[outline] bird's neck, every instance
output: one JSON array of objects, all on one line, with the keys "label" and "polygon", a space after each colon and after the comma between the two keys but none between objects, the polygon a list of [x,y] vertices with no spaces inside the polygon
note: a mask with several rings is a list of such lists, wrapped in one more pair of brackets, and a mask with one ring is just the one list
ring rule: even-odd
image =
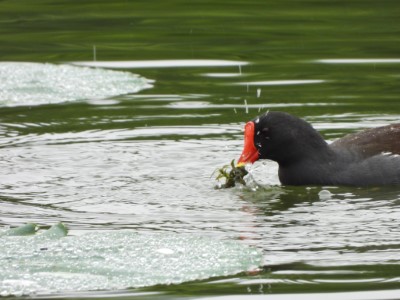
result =
[{"label": "bird's neck", "polygon": [[315,140],[311,143],[301,143],[293,147],[288,148],[284,152],[279,154],[276,160],[281,167],[290,167],[294,165],[315,164],[323,163],[332,160],[336,159],[336,152],[332,151],[328,144],[322,138],[319,140]]},{"label": "bird's neck", "polygon": [[326,143],[326,147],[322,146],[318,148],[313,148],[313,150],[302,154],[299,159],[287,160],[283,163],[278,162],[279,166],[279,178],[282,184],[289,185],[297,185],[318,184],[318,180],[322,182],[326,182],[336,170],[335,171],[336,162],[341,158],[335,151],[331,150]]}]

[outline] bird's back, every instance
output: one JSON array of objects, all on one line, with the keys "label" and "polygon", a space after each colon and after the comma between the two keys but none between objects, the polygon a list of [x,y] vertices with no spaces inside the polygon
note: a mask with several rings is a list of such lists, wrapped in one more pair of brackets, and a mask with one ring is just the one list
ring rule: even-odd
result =
[{"label": "bird's back", "polygon": [[364,157],[371,157],[383,153],[400,154],[400,123],[399,123],[366,130],[359,132],[347,135],[333,142],[330,146],[335,149],[349,149],[355,151]]}]

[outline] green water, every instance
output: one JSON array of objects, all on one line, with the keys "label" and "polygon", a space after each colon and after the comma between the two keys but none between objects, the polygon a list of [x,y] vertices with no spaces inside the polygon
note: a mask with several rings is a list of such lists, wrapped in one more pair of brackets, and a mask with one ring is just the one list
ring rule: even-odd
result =
[{"label": "green water", "polygon": [[[131,72],[154,81],[152,88],[126,95],[39,105],[2,105],[9,99],[0,99],[0,226],[17,226],[32,222],[43,226],[64,222],[73,234],[97,231],[131,229],[141,233],[160,232],[188,233],[218,240],[237,240],[263,251],[265,265],[260,273],[238,275],[172,285],[160,285],[137,289],[75,293],[69,290],[53,297],[66,298],[181,299],[236,295],[244,299],[266,294],[272,297],[289,294],[286,299],[309,299],[309,293],[343,292],[336,299],[367,299],[363,292],[374,290],[376,299],[396,299],[400,284],[400,229],[400,191],[396,189],[378,189],[302,187],[283,187],[278,184],[276,165],[270,162],[255,164],[254,180],[259,184],[253,189],[214,190],[211,175],[214,170],[241,155],[243,123],[268,109],[282,110],[308,119],[329,141],[358,130],[400,121],[400,1],[376,1],[138,1],[4,1],[0,2],[0,62],[33,62],[67,64],[114,63],[112,70]],[[122,61],[122,69],[114,64]]]}]

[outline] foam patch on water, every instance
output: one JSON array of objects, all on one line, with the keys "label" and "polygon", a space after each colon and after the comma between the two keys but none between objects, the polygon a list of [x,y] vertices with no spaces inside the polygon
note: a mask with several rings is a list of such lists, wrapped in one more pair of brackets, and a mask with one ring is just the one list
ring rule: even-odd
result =
[{"label": "foam patch on water", "polygon": [[[253,269],[261,264],[261,252],[235,241],[221,241],[193,236],[166,233],[144,234],[138,234],[132,231],[116,231],[114,232],[96,232],[78,236],[62,237],[53,233],[48,235],[38,234],[31,236],[8,236],[4,235],[0,237],[0,296],[16,295],[15,296],[72,291],[105,290],[125,289],[131,287],[141,287],[159,284],[178,284],[183,282],[236,274],[240,272]],[[59,228],[57,232],[63,232]]]},{"label": "foam patch on water", "polygon": [[135,93],[143,89],[152,87],[152,81],[131,73],[127,72],[77,66],[36,63],[6,62],[0,62],[0,105],[12,106],[25,105],[33,105],[64,102],[68,101],[92,99],[102,99],[119,95],[131,93]]}]

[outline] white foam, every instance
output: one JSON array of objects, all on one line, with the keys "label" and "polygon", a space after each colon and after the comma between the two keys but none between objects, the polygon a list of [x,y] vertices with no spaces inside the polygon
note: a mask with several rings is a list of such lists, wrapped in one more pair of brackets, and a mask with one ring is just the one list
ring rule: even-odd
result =
[{"label": "white foam", "polygon": [[1,236],[0,241],[0,295],[24,295],[72,291],[107,290],[125,289],[131,287],[141,287],[159,284],[176,284],[186,281],[205,279],[210,277],[232,275],[261,265],[261,252],[235,241],[222,241],[190,235],[159,233],[141,235],[131,231],[115,231],[113,232],[95,232],[79,236],[71,236],[55,239],[50,237],[44,238],[39,235],[31,236]]},{"label": "white foam", "polygon": [[135,93],[143,89],[152,87],[152,81],[128,72],[117,71],[75,66],[61,64],[61,65],[42,63],[16,62],[0,62],[0,105],[12,106],[45,104],[88,99],[103,99],[119,95],[131,93]]}]

